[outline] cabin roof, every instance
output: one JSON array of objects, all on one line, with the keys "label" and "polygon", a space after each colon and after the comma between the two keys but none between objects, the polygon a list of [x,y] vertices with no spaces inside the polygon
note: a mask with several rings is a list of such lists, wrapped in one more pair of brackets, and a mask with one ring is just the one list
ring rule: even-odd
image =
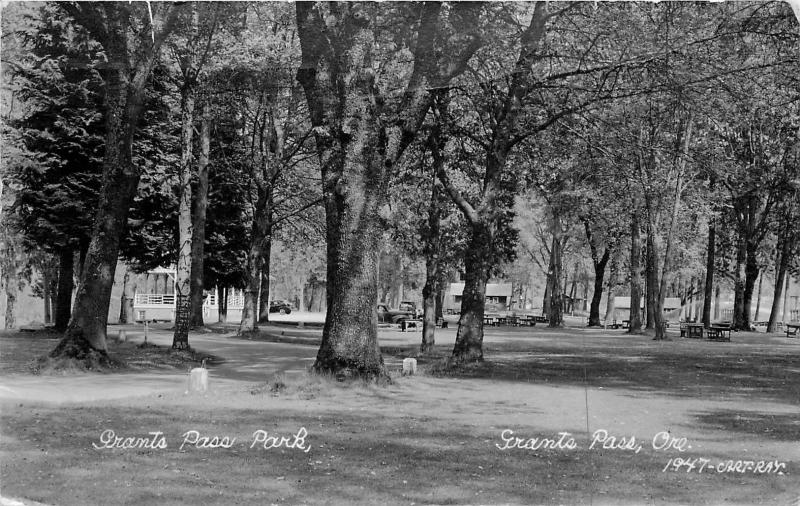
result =
[{"label": "cabin roof", "polygon": [[[487,283],[486,288],[486,296],[500,296],[511,297],[512,293],[512,283]],[[464,283],[450,283],[450,295],[463,295]]]}]

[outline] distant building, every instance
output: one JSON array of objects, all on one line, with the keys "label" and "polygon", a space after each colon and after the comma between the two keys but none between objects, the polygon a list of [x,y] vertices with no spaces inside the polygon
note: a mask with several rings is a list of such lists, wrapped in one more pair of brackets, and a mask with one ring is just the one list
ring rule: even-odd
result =
[{"label": "distant building", "polygon": [[[512,283],[487,283],[485,298],[487,312],[509,311],[512,298]],[[464,282],[460,283],[450,283],[448,290],[445,296],[445,302],[444,307],[445,311],[452,313],[456,313],[460,312],[464,287]]]},{"label": "distant building", "polygon": [[[134,312],[133,318],[136,322],[151,321],[175,321],[176,301],[175,288],[176,272],[174,267],[164,268],[160,267],[147,272],[143,291],[137,291],[134,296],[133,308]],[[229,289],[227,299],[227,322],[237,322],[241,320],[244,298],[243,290]],[[216,289],[206,291],[203,306],[203,318],[208,321],[215,322],[219,319],[219,309],[220,291]]]},{"label": "distant building", "polygon": [[[616,320],[619,322],[630,319],[631,297],[617,296],[614,299],[614,314],[611,320]],[[676,320],[680,319],[682,308],[681,303],[681,299],[677,297],[666,297],[664,301],[664,313],[667,320]],[[646,298],[642,297],[640,303],[640,309],[643,310]]]}]

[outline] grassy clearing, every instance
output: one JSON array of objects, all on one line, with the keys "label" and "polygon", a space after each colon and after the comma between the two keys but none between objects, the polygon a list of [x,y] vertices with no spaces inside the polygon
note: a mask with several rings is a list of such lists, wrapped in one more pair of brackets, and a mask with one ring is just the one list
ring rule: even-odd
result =
[{"label": "grassy clearing", "polygon": [[[19,496],[50,504],[379,504],[720,504],[758,504],[793,498],[800,467],[792,462],[782,475],[764,474],[661,472],[669,459],[680,454],[643,449],[639,454],[618,450],[589,449],[589,434],[576,431],[577,449],[499,450],[508,405],[485,398],[486,419],[476,424],[473,419],[400,401],[424,389],[440,388],[439,395],[448,395],[448,388],[432,379],[402,378],[386,389],[362,384],[343,384],[320,377],[277,377],[261,387],[213,392],[206,396],[169,396],[73,407],[3,406],[0,474],[6,495]],[[148,437],[149,432],[162,431],[167,449],[99,449],[102,431],[109,429],[122,437]],[[303,428],[307,431],[308,452],[295,448],[264,448],[263,442],[253,445],[255,431],[289,438]],[[181,445],[191,429],[206,437],[237,438],[230,448],[199,448],[193,444]],[[516,433],[531,437],[555,437],[553,430],[538,425],[534,416],[514,426]],[[719,461],[730,458],[725,452],[707,455]],[[475,380],[465,380],[464,390],[476,387]],[[456,400],[464,391],[451,392]]]},{"label": "grassy clearing", "polygon": [[51,331],[38,331],[34,332],[0,332],[0,347],[2,351],[0,358],[0,374],[70,375],[89,371],[112,372],[131,372],[151,370],[182,370],[199,365],[203,359],[214,360],[219,358],[197,350],[174,350],[166,346],[160,346],[150,343],[119,342],[115,339],[108,339],[108,348],[112,366],[108,367],[93,366],[85,362],[62,358],[54,359],[48,356],[58,343],[62,335]]},{"label": "grassy clearing", "polygon": [[[262,383],[212,384],[207,395],[170,393],[98,403],[53,406],[7,402],[1,405],[0,472],[4,495],[60,505],[123,504],[632,504],[793,504],[800,496],[800,471],[797,348],[783,342],[715,343],[682,340],[656,345],[646,337],[629,337],[609,333],[542,330],[527,334],[506,332],[486,344],[486,362],[446,371],[439,366],[451,349],[443,345],[420,357],[416,345],[383,347],[387,362],[396,365],[402,357],[418,356],[421,375],[410,377],[393,376],[393,383],[382,386],[359,382],[339,382],[327,376],[281,373]],[[576,448],[499,449],[506,428],[523,438],[558,438],[559,432],[570,432]],[[161,431],[167,448],[97,448],[106,429],[120,437],[151,438],[150,432]],[[716,472],[716,466],[747,459],[785,462],[780,473]],[[642,443],[641,452],[588,446],[598,427]],[[688,440],[692,447],[684,452],[652,449],[650,439],[660,430]],[[193,444],[180,445],[194,430],[199,437],[237,439],[227,448],[200,448]],[[713,467],[705,472],[668,469],[673,458],[708,459]],[[252,444],[259,431],[288,439],[278,448],[264,448],[263,443]],[[286,447],[303,427],[309,449]]]},{"label": "grassy clearing", "polygon": [[[627,336],[619,332],[614,334],[578,329],[537,329],[529,332],[529,338],[484,344],[486,362],[453,368],[447,367],[445,362],[451,351],[449,347],[437,346],[432,353],[421,356],[416,346],[384,347],[381,351],[390,357],[415,357],[428,374],[444,377],[486,379],[497,381],[548,383],[609,388],[622,388],[674,396],[701,397],[710,394],[731,398],[785,401],[796,403],[800,396],[800,369],[797,365],[800,348],[797,342],[766,337],[762,334],[737,334],[734,338],[744,342],[725,343],[683,339],[656,344],[646,336]],[[513,336],[522,331],[507,331],[506,335]]]}]

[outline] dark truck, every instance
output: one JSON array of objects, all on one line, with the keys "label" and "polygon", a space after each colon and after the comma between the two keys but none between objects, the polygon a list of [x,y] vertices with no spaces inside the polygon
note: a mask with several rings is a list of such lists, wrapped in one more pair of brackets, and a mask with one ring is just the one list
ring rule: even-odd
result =
[{"label": "dark truck", "polygon": [[389,309],[387,304],[378,304],[377,309],[379,323],[391,323],[398,324],[405,320],[412,320],[417,318],[416,303],[408,301],[402,301],[398,309]]}]

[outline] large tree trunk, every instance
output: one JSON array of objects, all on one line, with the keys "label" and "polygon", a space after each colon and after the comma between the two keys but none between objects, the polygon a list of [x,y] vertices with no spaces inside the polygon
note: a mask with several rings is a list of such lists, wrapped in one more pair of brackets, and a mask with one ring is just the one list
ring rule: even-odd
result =
[{"label": "large tree trunk", "polygon": [[711,319],[711,309],[713,293],[715,256],[715,224],[713,221],[709,224],[706,268],[706,272],[704,288],[703,319],[703,323],[706,328],[710,327]]},{"label": "large tree trunk", "polygon": [[[438,28],[445,22],[440,19],[441,4],[432,2],[419,5],[416,43],[414,48],[413,65],[400,102],[382,96],[371,59],[376,41],[375,27],[366,4],[352,3],[332,4],[297,2],[296,9],[302,61],[296,76],[304,90],[310,113],[322,175],[327,231],[327,318],[314,370],[334,372],[339,377],[354,376],[373,377],[386,375],[377,340],[377,290],[378,238],[383,231],[377,219],[388,199],[388,185],[403,151],[414,141],[431,104],[430,85],[443,88],[466,68],[466,63],[477,49],[479,40],[472,23],[478,19],[480,6],[456,4],[452,6],[450,19],[465,21],[453,42]],[[446,51],[436,51],[437,44],[446,45]]]},{"label": "large tree trunk", "polygon": [[610,249],[606,248],[602,256],[599,261],[594,262],[595,273],[594,288],[590,307],[589,322],[589,327],[597,327],[601,325],[600,320],[600,306],[604,284],[605,270],[608,261],[610,257]]},{"label": "large tree trunk", "polygon": [[383,197],[378,189],[367,186],[363,190],[363,198],[337,192],[326,192],[327,228],[327,311],[322,343],[314,365],[316,371],[331,371],[341,378],[360,376],[368,378],[383,376],[385,372],[377,338],[377,279],[378,245],[374,238],[380,236],[381,228],[377,222],[378,210],[383,204]]},{"label": "large tree trunk", "polygon": [[547,316],[550,312],[550,295],[552,283],[551,278],[551,274],[548,267],[548,272],[546,277],[545,288],[542,301],[542,316]]},{"label": "large tree trunk", "polygon": [[553,232],[548,278],[549,285],[548,288],[549,293],[547,319],[548,318],[548,326],[552,328],[560,327],[563,323],[563,288],[561,284],[562,262],[562,241],[560,232],[561,228],[560,220],[556,212],[553,211]]},{"label": "large tree trunk", "polygon": [[748,240],[746,247],[745,276],[742,305],[742,321],[743,329],[748,330],[752,330],[751,321],[752,299],[755,288],[755,283],[759,275],[759,268],[757,262],[757,250],[758,244]]},{"label": "large tree trunk", "polygon": [[754,324],[760,321],[759,312],[760,314],[761,301],[762,295],[763,275],[763,271],[760,271],[758,279],[758,286],[756,300],[756,307],[755,312],[753,316],[752,323]]},{"label": "large tree trunk", "polygon": [[[423,353],[429,352],[435,344],[436,308],[436,297],[440,274],[439,258],[441,241],[440,232],[440,224],[442,212],[442,205],[440,201],[440,187],[436,179],[437,168],[434,168],[433,173],[431,199],[428,209],[428,223],[423,235],[426,264],[426,280],[423,289],[423,329],[420,350]],[[438,145],[435,149],[434,163],[442,163]]]},{"label": "large tree trunk", "polygon": [[613,322],[616,318],[616,302],[615,298],[616,294],[616,283],[618,264],[616,257],[614,257],[611,263],[611,267],[609,279],[607,285],[607,302],[605,316],[605,322]]},{"label": "large tree trunk", "polygon": [[737,330],[746,330],[747,328],[744,316],[745,283],[746,275],[745,271],[746,267],[746,238],[740,235],[737,247],[736,264],[734,287],[733,328]]},{"label": "large tree trunk", "polygon": [[42,268],[41,273],[42,277],[43,309],[44,322],[47,326],[52,323],[52,275],[50,265],[50,260],[41,263]]},{"label": "large tree trunk", "polygon": [[16,303],[19,286],[19,281],[17,267],[16,251],[13,245],[6,243],[6,249],[2,252],[7,256],[5,264],[3,285],[5,286],[6,302],[5,320],[4,327],[6,330],[16,328]]},{"label": "large tree trunk", "polygon": [[68,325],[71,311],[74,273],[74,251],[68,248],[60,250],[59,257],[59,270],[57,292],[55,310],[55,330],[59,332],[65,331]]},{"label": "large tree trunk", "polygon": [[[188,335],[190,324],[191,302],[191,276],[193,235],[192,220],[192,158],[194,123],[195,89],[193,82],[187,81],[181,89],[181,158],[179,170],[179,203],[178,220],[179,238],[175,287],[176,291],[176,306],[173,342],[172,347],[176,349],[184,349],[189,348]],[[190,64],[187,73],[193,73],[193,65]]]},{"label": "large tree trunk", "polygon": [[[106,338],[106,326],[121,237],[126,225],[130,205],[135,195],[139,180],[139,167],[131,162],[133,138],[142,108],[143,95],[155,59],[165,38],[172,28],[177,11],[170,5],[159,11],[168,16],[158,31],[143,30],[139,38],[139,48],[129,48],[129,7],[122,3],[110,2],[100,4],[105,11],[107,27],[97,36],[103,44],[108,61],[106,68],[106,134],[102,185],[91,238],[69,325],[64,338],[51,353],[52,356],[67,356],[81,359],[87,357],[93,350],[105,355],[107,351]],[[131,55],[134,51],[139,53],[135,68],[129,68]],[[91,30],[98,19],[89,19],[84,24]],[[73,12],[81,18],[96,17],[85,12]]]},{"label": "large tree trunk", "polygon": [[653,329],[655,325],[654,314],[655,316],[656,292],[657,281],[655,280],[657,267],[653,241],[654,240],[649,229],[646,235],[645,270],[645,295],[646,317],[646,329]]},{"label": "large tree trunk", "polygon": [[190,327],[200,327],[204,325],[203,316],[204,292],[204,262],[205,230],[208,201],[209,177],[210,133],[210,117],[209,106],[207,102],[203,106],[200,134],[200,153],[198,159],[198,175],[192,215],[193,225],[191,263],[191,304]]},{"label": "large tree trunk", "polygon": [[218,303],[218,323],[226,323],[227,321],[228,298],[229,290],[227,287],[223,287],[222,289],[218,291],[220,295]]},{"label": "large tree trunk", "polygon": [[134,277],[129,269],[126,268],[126,271],[123,279],[123,283],[120,308],[119,323],[133,323],[134,321],[133,309],[134,303],[135,284]]},{"label": "large tree trunk", "polygon": [[786,280],[791,245],[785,236],[780,238],[780,244],[778,248],[778,257],[776,260],[776,274],[774,283],[773,300],[767,328],[767,332],[772,333],[777,330],[777,324],[784,284]]},{"label": "large tree trunk", "polygon": [[263,249],[261,254],[262,258],[261,281],[259,299],[259,308],[258,323],[269,323],[270,282],[271,242],[271,231],[268,231],[267,236],[263,239],[262,244]]},{"label": "large tree trunk", "polygon": [[[238,334],[258,331],[258,315],[262,277],[262,269],[265,268],[264,253],[270,248],[271,232],[270,216],[271,212],[271,198],[267,191],[259,190],[251,230],[251,235],[246,264],[246,286],[244,292],[244,304]],[[265,288],[268,292],[269,288],[268,283]]]},{"label": "large tree trunk", "polygon": [[483,322],[485,307],[485,295],[490,265],[486,263],[490,258],[488,251],[491,247],[492,239],[487,227],[482,224],[473,224],[472,229],[472,236],[468,247],[465,253],[465,269],[464,290],[462,295],[461,314],[455,344],[452,355],[451,360],[457,362],[483,361],[482,343],[483,339]]}]

